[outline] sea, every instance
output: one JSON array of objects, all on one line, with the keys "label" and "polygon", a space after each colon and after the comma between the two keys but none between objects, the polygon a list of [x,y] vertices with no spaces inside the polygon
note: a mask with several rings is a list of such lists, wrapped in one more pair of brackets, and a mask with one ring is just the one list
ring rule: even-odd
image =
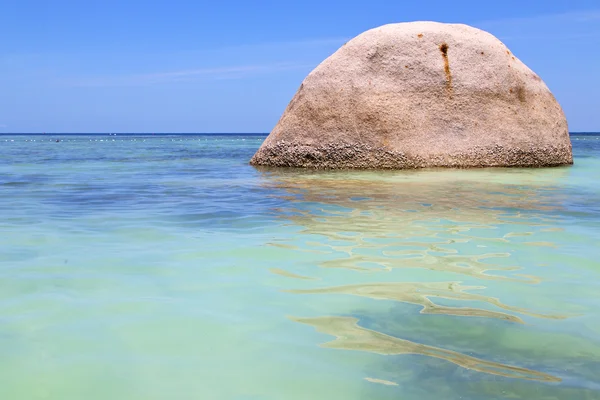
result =
[{"label": "sea", "polygon": [[464,399],[583,400],[600,399],[600,134],[572,134],[575,165],[561,168],[380,171],[325,171],[255,168],[247,163],[266,135],[126,135],[122,134],[76,135],[0,135],[0,400],[179,400],[206,399],[413,400]]}]

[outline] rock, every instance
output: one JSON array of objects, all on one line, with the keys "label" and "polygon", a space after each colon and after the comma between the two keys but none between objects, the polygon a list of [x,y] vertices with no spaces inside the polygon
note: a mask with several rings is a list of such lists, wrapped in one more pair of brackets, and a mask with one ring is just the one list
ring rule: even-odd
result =
[{"label": "rock", "polygon": [[251,160],[251,164],[284,167],[390,169],[434,167],[540,167],[572,164],[573,160],[567,122],[560,106],[544,82],[491,34],[465,25],[428,22],[412,22],[387,25],[367,31],[348,42],[311,72],[303,82],[274,129]]}]

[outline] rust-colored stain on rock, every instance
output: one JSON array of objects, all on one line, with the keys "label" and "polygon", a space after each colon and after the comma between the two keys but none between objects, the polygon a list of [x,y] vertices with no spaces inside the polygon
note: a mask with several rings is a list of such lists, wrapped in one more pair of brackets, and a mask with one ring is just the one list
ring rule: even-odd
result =
[{"label": "rust-colored stain on rock", "polygon": [[517,89],[517,95],[520,102],[523,103],[526,101],[526,96],[525,89],[523,86],[519,86]]},{"label": "rust-colored stain on rock", "polygon": [[440,50],[442,54],[442,56],[444,60],[444,70],[446,77],[446,86],[449,96],[452,97],[452,77],[449,62],[448,53],[449,47],[447,43],[442,43],[439,47]]}]

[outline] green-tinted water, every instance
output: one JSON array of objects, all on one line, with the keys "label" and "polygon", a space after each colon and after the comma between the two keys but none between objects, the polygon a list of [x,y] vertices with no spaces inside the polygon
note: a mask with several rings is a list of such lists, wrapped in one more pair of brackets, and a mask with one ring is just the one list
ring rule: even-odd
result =
[{"label": "green-tinted water", "polygon": [[600,173],[600,136],[574,136],[575,167],[540,170],[460,170],[385,172],[320,172],[254,169],[246,163],[263,139],[251,136],[65,137],[60,144],[43,137],[0,137],[0,399],[467,399],[600,399]]}]

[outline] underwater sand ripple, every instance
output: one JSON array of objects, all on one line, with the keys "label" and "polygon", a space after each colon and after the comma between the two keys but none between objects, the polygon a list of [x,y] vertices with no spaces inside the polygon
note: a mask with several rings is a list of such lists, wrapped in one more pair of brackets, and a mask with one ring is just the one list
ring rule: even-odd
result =
[{"label": "underwater sand ripple", "polygon": [[479,317],[484,317],[500,319],[518,323],[525,323],[520,317],[507,313],[469,307],[458,307],[440,306],[431,301],[429,297],[437,297],[451,300],[478,301],[490,304],[505,310],[533,317],[560,320],[568,317],[560,315],[547,315],[532,312],[523,308],[506,305],[496,298],[467,292],[469,290],[481,289],[485,287],[475,286],[463,286],[458,282],[443,282],[415,283],[399,282],[397,283],[370,283],[311,289],[300,289],[288,290],[284,292],[299,294],[348,294],[380,300],[390,300],[422,306],[421,314],[442,314],[458,316]]},{"label": "underwater sand ripple", "polygon": [[296,274],[283,269],[277,268],[271,268],[269,271],[274,274],[290,278],[304,280],[317,280],[317,278],[309,277]]},{"label": "underwater sand ripple", "polygon": [[321,345],[322,347],[336,349],[362,351],[384,355],[418,354],[445,360],[453,363],[464,368],[484,373],[518,379],[547,382],[560,382],[561,379],[552,375],[524,368],[483,360],[453,351],[417,343],[387,335],[383,333],[358,326],[358,319],[350,317],[317,317],[315,318],[291,318],[297,322],[313,326],[319,332],[335,336],[335,340]]}]

